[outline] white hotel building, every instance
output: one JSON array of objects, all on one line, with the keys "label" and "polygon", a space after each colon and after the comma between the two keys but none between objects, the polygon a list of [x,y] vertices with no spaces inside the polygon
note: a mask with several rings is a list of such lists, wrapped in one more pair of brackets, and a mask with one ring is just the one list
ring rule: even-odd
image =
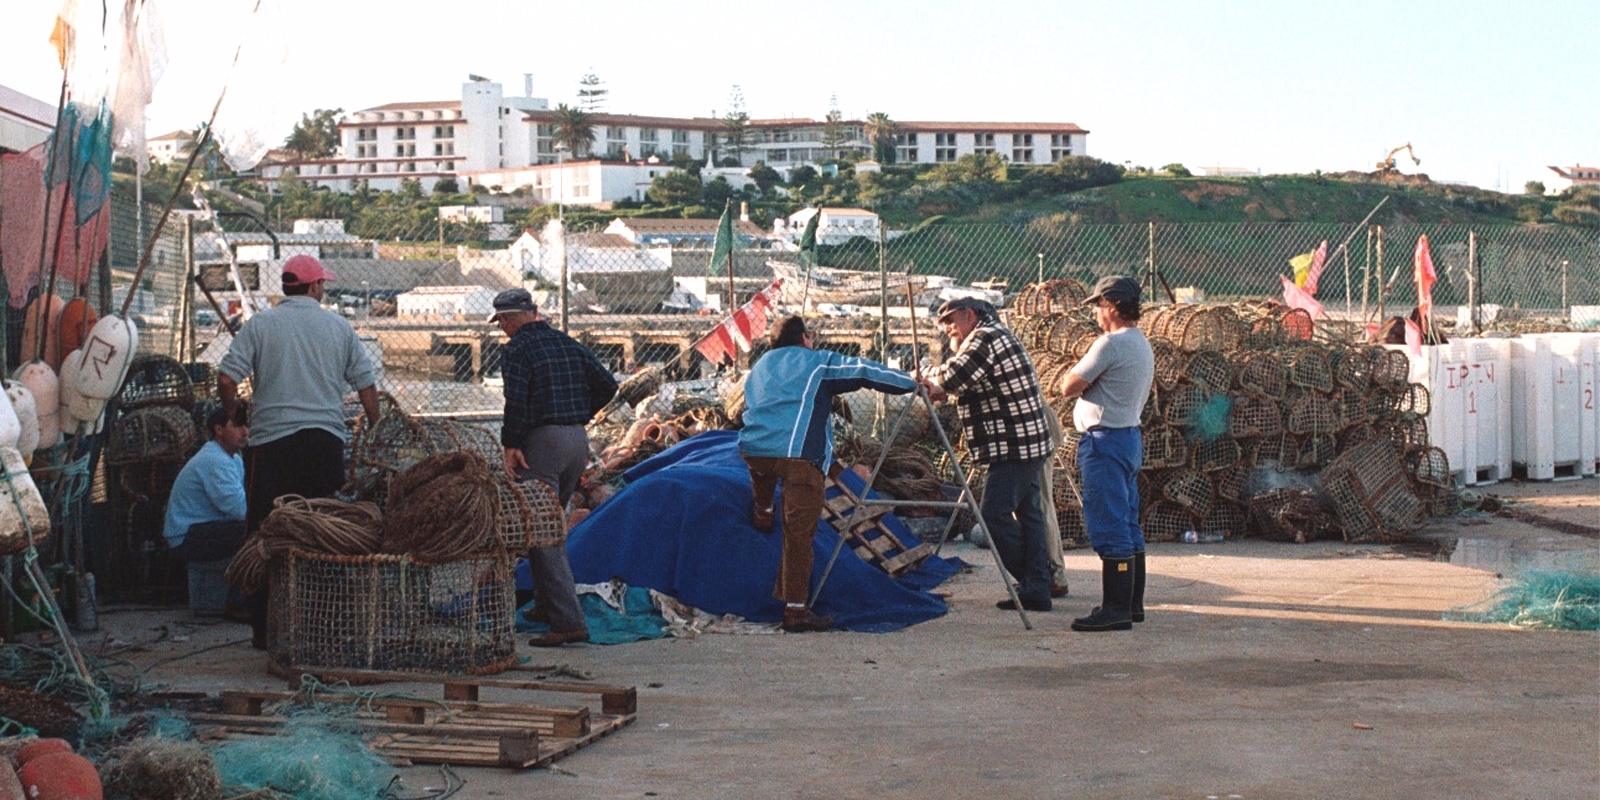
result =
[{"label": "white hotel building", "polygon": [[[721,119],[656,117],[594,112],[594,139],[588,153],[573,154],[559,151],[554,134],[556,115],[546,99],[531,97],[531,77],[523,97],[505,97],[500,84],[480,78],[463,84],[461,100],[392,103],[349,113],[339,122],[340,152],[332,158],[274,161],[261,165],[262,178],[271,182],[292,168],[301,180],[347,193],[359,180],[376,190],[395,190],[406,179],[416,179],[427,192],[443,178],[509,191],[526,186],[542,201],[588,206],[630,198],[641,201],[653,178],[672,168],[666,161],[685,157],[698,161],[736,157],[734,148],[720,141],[724,123]],[[1066,156],[1085,155],[1088,131],[1072,123],[936,122],[896,121],[896,163],[931,164],[953,161],[967,154],[996,154],[1018,164],[1048,164]],[[762,161],[779,171],[823,160],[831,155],[823,146],[824,122],[810,119],[751,120],[749,139],[737,155],[744,168]],[[842,151],[869,151],[862,120],[844,121]]]}]

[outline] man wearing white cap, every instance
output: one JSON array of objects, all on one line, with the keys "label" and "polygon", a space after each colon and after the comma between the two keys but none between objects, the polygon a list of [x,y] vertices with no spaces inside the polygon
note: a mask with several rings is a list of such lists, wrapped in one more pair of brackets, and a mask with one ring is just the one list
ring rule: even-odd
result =
[{"label": "man wearing white cap", "polygon": [[[249,445],[244,454],[248,503],[247,527],[252,533],[272,510],[274,499],[290,493],[310,498],[333,496],[344,482],[344,451],[348,435],[342,403],[346,392],[356,390],[369,422],[376,424],[379,414],[374,370],[349,321],[321,307],[325,283],[335,279],[313,255],[295,255],[283,263],[283,301],[257,314],[241,328],[219,366],[218,387],[224,410],[233,414],[241,381],[252,380]],[[250,598],[255,647],[266,649],[266,593],[264,589]]]}]

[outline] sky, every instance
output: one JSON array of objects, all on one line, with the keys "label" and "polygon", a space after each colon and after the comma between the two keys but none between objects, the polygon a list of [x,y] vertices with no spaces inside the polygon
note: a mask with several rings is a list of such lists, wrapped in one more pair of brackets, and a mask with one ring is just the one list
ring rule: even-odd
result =
[{"label": "sky", "polygon": [[[773,5],[708,1],[575,3],[544,0],[458,0],[445,4],[376,4],[351,0],[261,0],[264,15],[246,20],[252,0],[151,0],[163,22],[169,62],[147,112],[152,136],[206,120],[227,78],[230,94],[219,117],[279,143],[302,113],[319,108],[354,110],[393,102],[457,99],[469,73],[490,77],[518,96],[531,72],[534,97],[572,103],[584,73],[598,74],[608,91],[606,111],[667,116],[726,114],[736,84],[752,118],[823,117],[833,96],[848,119],[880,111],[898,120],[1071,122],[1088,129],[1088,155],[1132,166],[1234,167],[1276,174],[1369,170],[1393,148],[1409,143],[1421,166],[1400,157],[1401,170],[1513,193],[1550,176],[1548,165],[1600,165],[1600,0],[1449,1],[1135,0],[1021,0],[992,4],[938,0],[827,0]],[[0,0],[0,84],[54,103],[62,75],[47,37],[58,5],[54,0]],[[228,68],[242,43],[241,67]]]}]

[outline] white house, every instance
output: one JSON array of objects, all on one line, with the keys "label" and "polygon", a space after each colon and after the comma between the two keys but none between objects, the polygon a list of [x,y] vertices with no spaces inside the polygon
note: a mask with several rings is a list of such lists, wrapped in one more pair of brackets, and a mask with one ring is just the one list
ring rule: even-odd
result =
[{"label": "white house", "polygon": [[43,143],[55,126],[57,108],[52,104],[0,85],[0,152],[21,152]]},{"label": "white house", "polygon": [[1553,195],[1560,194],[1572,188],[1582,186],[1600,186],[1600,168],[1574,165],[1566,168],[1552,166],[1548,167],[1556,176],[1546,181],[1546,194]]},{"label": "white house", "polygon": [[152,163],[169,164],[184,156],[184,150],[193,140],[190,133],[182,130],[177,130],[147,140],[147,151]]},{"label": "white house", "polygon": [[415,288],[396,296],[396,314],[401,317],[437,317],[447,319],[471,320],[475,318],[486,319],[493,309],[492,302],[496,291],[482,286],[432,286]]},{"label": "white house", "polygon": [[875,213],[861,209],[824,207],[820,209],[814,208],[804,208],[786,218],[774,220],[774,234],[789,241],[798,242],[811,218],[820,213],[817,231],[817,240],[819,244],[835,245],[843,243],[852,237],[865,237],[876,242],[880,231],[880,218]]},{"label": "white house", "polygon": [[[613,219],[604,232],[617,235],[632,243],[640,245],[660,245],[695,248],[711,248],[721,221],[714,219],[686,219],[622,218]],[[745,217],[734,223],[735,234],[741,239],[741,247],[761,246],[769,242],[769,235]]]},{"label": "white house", "polygon": [[559,162],[513,168],[462,172],[459,176],[472,184],[508,192],[527,186],[535,198],[546,204],[593,206],[625,199],[642,201],[655,178],[673,170],[671,165],[652,158],[646,161],[620,162],[593,160]]},{"label": "white house", "polygon": [[504,221],[504,208],[499,206],[480,205],[476,206],[454,205],[437,207],[439,218],[444,221],[459,223],[499,223]]}]

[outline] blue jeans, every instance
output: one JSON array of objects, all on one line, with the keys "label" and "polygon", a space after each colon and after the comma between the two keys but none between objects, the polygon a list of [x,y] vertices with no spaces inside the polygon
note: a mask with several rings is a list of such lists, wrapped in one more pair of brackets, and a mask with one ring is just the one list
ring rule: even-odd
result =
[{"label": "blue jeans", "polygon": [[1018,597],[1025,601],[1048,601],[1051,576],[1044,517],[1040,497],[1040,482],[1045,459],[990,463],[980,509],[994,548],[1004,566],[1020,583]]},{"label": "blue jeans", "polygon": [[1102,558],[1125,559],[1146,549],[1139,518],[1139,499],[1137,477],[1142,464],[1142,436],[1139,427],[1123,428],[1096,428],[1084,433],[1078,447],[1078,460],[1082,478],[1083,514],[1091,545]]}]

